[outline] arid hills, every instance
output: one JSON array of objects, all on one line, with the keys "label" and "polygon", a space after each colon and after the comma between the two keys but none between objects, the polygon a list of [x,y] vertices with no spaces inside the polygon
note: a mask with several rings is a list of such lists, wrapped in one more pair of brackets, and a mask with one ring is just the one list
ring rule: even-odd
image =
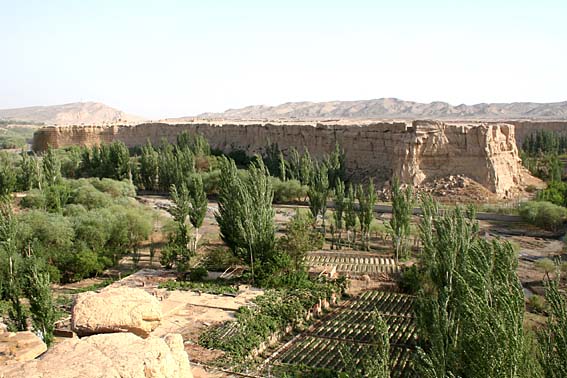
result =
[{"label": "arid hills", "polygon": [[49,106],[38,106],[8,109],[0,109],[0,120],[15,121],[22,121],[38,123],[62,125],[75,124],[75,125],[86,124],[104,124],[127,123],[135,123],[143,121],[143,117],[134,116],[101,103],[95,102],[78,102],[66,104]]},{"label": "arid hills", "polygon": [[[173,123],[186,122],[194,119],[229,120],[284,120],[359,119],[404,120],[427,119],[452,120],[567,120],[567,101],[551,103],[518,102],[512,103],[484,103],[472,105],[463,104],[454,106],[445,102],[422,103],[391,98],[383,98],[371,100],[316,102],[289,102],[275,106],[255,105],[237,109],[231,109],[218,113],[207,113],[177,118],[168,118],[164,115],[164,122]],[[0,120],[25,121],[54,125],[73,125],[134,124],[144,122],[144,117],[128,114],[122,111],[98,102],[78,102],[68,104],[48,106],[38,106],[10,109],[0,109]]]},{"label": "arid hills", "polygon": [[464,119],[486,120],[519,119],[549,119],[560,120],[567,119],[567,102],[545,103],[520,102],[510,103],[483,103],[472,105],[463,104],[455,106],[442,102],[422,103],[391,98],[356,101],[304,102],[290,102],[275,106],[266,106],[262,105],[250,106],[239,109],[230,109],[221,113],[201,113],[198,118],[247,119],[274,119],[287,118],[310,119],[333,118],[386,119],[449,119],[453,120]]}]

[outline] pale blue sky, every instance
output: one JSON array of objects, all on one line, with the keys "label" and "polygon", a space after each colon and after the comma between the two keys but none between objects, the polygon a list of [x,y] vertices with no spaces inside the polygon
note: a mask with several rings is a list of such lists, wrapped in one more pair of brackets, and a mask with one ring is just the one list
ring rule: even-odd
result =
[{"label": "pale blue sky", "polygon": [[128,112],[154,118],[189,115],[255,104],[273,105],[289,101],[352,100],[391,97],[427,102],[436,100],[461,103],[528,101],[567,101],[567,0],[420,1],[416,0],[284,1],[204,1],[187,1],[0,0],[0,108],[55,104],[79,101],[100,101]]}]

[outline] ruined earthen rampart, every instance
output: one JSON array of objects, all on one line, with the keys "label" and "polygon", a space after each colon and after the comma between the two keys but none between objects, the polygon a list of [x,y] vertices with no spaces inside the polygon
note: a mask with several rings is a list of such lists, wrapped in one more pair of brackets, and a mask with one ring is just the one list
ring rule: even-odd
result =
[{"label": "ruined earthen rampart", "polygon": [[451,175],[464,175],[478,182],[501,197],[507,196],[521,183],[524,172],[518,155],[513,125],[505,124],[448,124],[436,121],[392,122],[367,122],[341,121],[316,123],[302,122],[233,122],[217,123],[198,121],[186,124],[147,123],[131,127],[97,127],[82,126],[48,127],[38,130],[34,136],[33,148],[37,151],[45,150],[47,146],[60,147],[72,145],[92,145],[119,140],[130,146],[142,145],[149,139],[156,145],[163,137],[173,142],[178,134],[185,130],[202,134],[208,139],[212,147],[228,152],[239,148],[250,154],[261,153],[269,143],[274,142],[285,152],[294,147],[301,151],[305,146],[315,158],[331,152],[337,142],[345,149],[348,172],[360,178],[375,177],[381,180],[388,180],[394,174],[403,182],[418,185],[428,180]]}]

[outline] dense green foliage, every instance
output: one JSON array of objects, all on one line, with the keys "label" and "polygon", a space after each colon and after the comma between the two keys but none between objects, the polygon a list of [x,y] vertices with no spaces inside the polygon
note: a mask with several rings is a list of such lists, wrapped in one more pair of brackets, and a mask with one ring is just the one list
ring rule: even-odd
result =
[{"label": "dense green foliage", "polygon": [[308,214],[296,211],[295,215],[291,218],[290,222],[286,225],[286,234],[278,239],[277,245],[281,253],[289,255],[293,263],[291,267],[293,271],[305,270],[305,264],[304,260],[308,251],[320,249],[323,247],[323,236],[312,229],[312,225],[313,221],[312,217]]},{"label": "dense green foliage", "polygon": [[567,377],[567,298],[564,292],[562,294],[559,288],[560,276],[558,271],[556,280],[546,280],[546,289],[545,298],[549,308],[547,323],[547,327],[541,329],[539,333],[540,357],[540,361],[546,377],[552,378]]},{"label": "dense green foliage", "polygon": [[24,290],[28,299],[29,299],[31,316],[34,329],[40,332],[46,345],[51,345],[54,340],[53,332],[55,327],[54,324],[56,320],[56,312],[50,286],[50,280],[49,273],[40,271],[36,264],[31,264],[27,276],[27,281]]},{"label": "dense green foliage", "polygon": [[34,189],[22,200],[21,205],[29,210],[18,213],[18,242],[20,246],[32,248],[36,255],[47,261],[53,281],[67,282],[98,274],[108,267],[114,264],[126,253],[132,250],[137,243],[147,238],[152,228],[153,214],[133,199],[134,189],[131,184],[107,179],[90,179],[70,180],[62,179],[59,183],[42,190]]},{"label": "dense green foliage", "polygon": [[221,180],[218,199],[219,209],[215,216],[220,228],[221,238],[238,258],[248,262],[252,270],[253,279],[269,275],[272,268],[277,265],[278,257],[275,246],[275,226],[274,221],[275,213],[272,207],[273,191],[266,167],[261,160],[257,160],[251,165],[247,175],[243,177],[239,175],[235,163],[227,158],[223,158],[220,162],[221,172]]},{"label": "dense green foliage", "polygon": [[[27,143],[33,136],[34,128],[22,126],[18,127],[2,127],[5,123],[0,119],[0,149],[17,149],[24,148]],[[11,121],[3,121],[8,123],[6,124],[11,124]]]},{"label": "dense green foliage", "polygon": [[392,186],[391,192],[392,202],[392,219],[387,223],[388,231],[392,238],[392,242],[397,262],[401,256],[403,258],[408,256],[409,250],[408,243],[411,229],[410,228],[414,202],[413,192],[411,186],[407,186],[405,189],[401,189],[398,180],[394,180]]},{"label": "dense green foliage", "polygon": [[520,204],[520,214],[525,221],[551,231],[556,231],[563,225],[565,220],[567,217],[567,209],[549,202],[543,201],[531,201]]},{"label": "dense green foliage", "polygon": [[363,354],[356,357],[351,354],[348,348],[343,348],[340,352],[343,362],[343,372],[338,374],[339,378],[390,378],[390,351],[389,330],[387,324],[378,312],[372,312],[369,320],[373,325],[368,347]]},{"label": "dense green foliage", "polygon": [[370,233],[370,226],[374,218],[374,207],[377,201],[377,197],[373,181],[370,179],[366,188],[361,185],[358,186],[356,193],[358,201],[358,217],[360,225],[360,232],[363,249],[368,250],[370,249],[369,243]]},{"label": "dense green foliage", "polygon": [[538,130],[527,136],[522,145],[522,149],[528,156],[532,156],[550,154],[564,154],[567,150],[567,135],[545,130]]},{"label": "dense green foliage", "polygon": [[315,164],[313,173],[308,192],[309,203],[309,207],[315,223],[320,216],[322,220],[323,234],[325,234],[325,225],[327,205],[327,201],[329,194],[330,186],[329,188],[328,171],[326,164]]},{"label": "dense green foliage", "polygon": [[[180,272],[185,271],[189,268],[190,258],[196,254],[199,238],[199,233],[198,231],[202,224],[206,213],[208,204],[201,177],[195,174],[188,180],[190,187],[183,183],[178,191],[175,183],[171,186],[170,191],[172,202],[169,211],[173,217],[176,225],[175,229],[170,233],[166,248],[162,250],[160,262],[165,266],[169,268],[175,266]],[[195,230],[194,235],[190,235],[189,225],[187,220]]]},{"label": "dense green foliage", "polygon": [[197,252],[190,247],[191,239],[189,228],[187,221],[191,208],[191,200],[189,192],[186,185],[182,184],[179,191],[174,183],[170,188],[170,192],[172,204],[168,210],[172,216],[175,223],[175,228],[168,237],[168,242],[166,246],[162,251],[160,261],[161,264],[168,268],[176,267],[179,272],[186,271],[189,267],[190,258]]},{"label": "dense green foliage", "polygon": [[3,202],[0,206],[0,300],[8,302],[9,329],[13,330],[22,331],[27,329],[27,319],[28,313],[22,301],[22,296],[26,296],[29,302],[29,308],[34,330],[40,334],[47,345],[50,345],[53,341],[54,322],[56,317],[50,285],[50,281],[45,262],[36,256],[30,247],[24,248],[18,244],[18,222],[14,216],[10,205]]},{"label": "dense green foliage", "polygon": [[183,281],[176,281],[171,280],[163,282],[158,287],[170,290],[194,291],[198,292],[218,295],[225,294],[233,294],[237,293],[237,288],[226,283],[222,281],[209,281],[205,282]]},{"label": "dense green foliage", "polygon": [[421,347],[418,352],[416,367],[420,377],[531,377],[533,372],[532,359],[528,354],[529,344],[523,330],[524,298],[521,285],[516,273],[517,258],[510,244],[496,240],[488,241],[478,236],[478,226],[471,209],[466,211],[458,207],[454,210],[441,213],[437,204],[428,199],[422,202],[423,215],[420,231],[423,244],[423,253],[419,263],[422,273],[422,288],[419,292],[416,307],[416,315]]},{"label": "dense green foliage", "polygon": [[264,295],[256,297],[253,301],[254,305],[241,307],[236,313],[236,321],[227,322],[219,326],[210,328],[199,337],[199,344],[205,347],[223,350],[227,353],[229,357],[238,361],[244,359],[256,348],[276,332],[283,332],[288,325],[297,326],[303,323],[308,312],[321,299],[330,298],[332,294],[341,292],[343,281],[332,283],[308,281],[304,281],[303,286],[299,288],[293,288],[273,290],[267,290]]}]

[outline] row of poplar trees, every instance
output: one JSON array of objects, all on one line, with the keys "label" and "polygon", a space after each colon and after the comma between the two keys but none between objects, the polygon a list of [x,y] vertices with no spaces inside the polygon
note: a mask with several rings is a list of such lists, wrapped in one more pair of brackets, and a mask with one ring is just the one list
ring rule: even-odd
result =
[{"label": "row of poplar trees", "polygon": [[546,297],[551,307],[547,326],[537,334],[537,342],[524,327],[525,302],[523,290],[516,272],[518,259],[510,243],[499,240],[487,240],[479,236],[479,228],[472,208],[441,211],[438,204],[429,197],[424,197],[421,202],[422,215],[419,227],[423,247],[419,262],[420,288],[417,295],[415,311],[420,344],[414,366],[419,377],[430,378],[463,377],[493,378],[567,377],[567,299],[559,293],[556,281],[549,281]]}]

